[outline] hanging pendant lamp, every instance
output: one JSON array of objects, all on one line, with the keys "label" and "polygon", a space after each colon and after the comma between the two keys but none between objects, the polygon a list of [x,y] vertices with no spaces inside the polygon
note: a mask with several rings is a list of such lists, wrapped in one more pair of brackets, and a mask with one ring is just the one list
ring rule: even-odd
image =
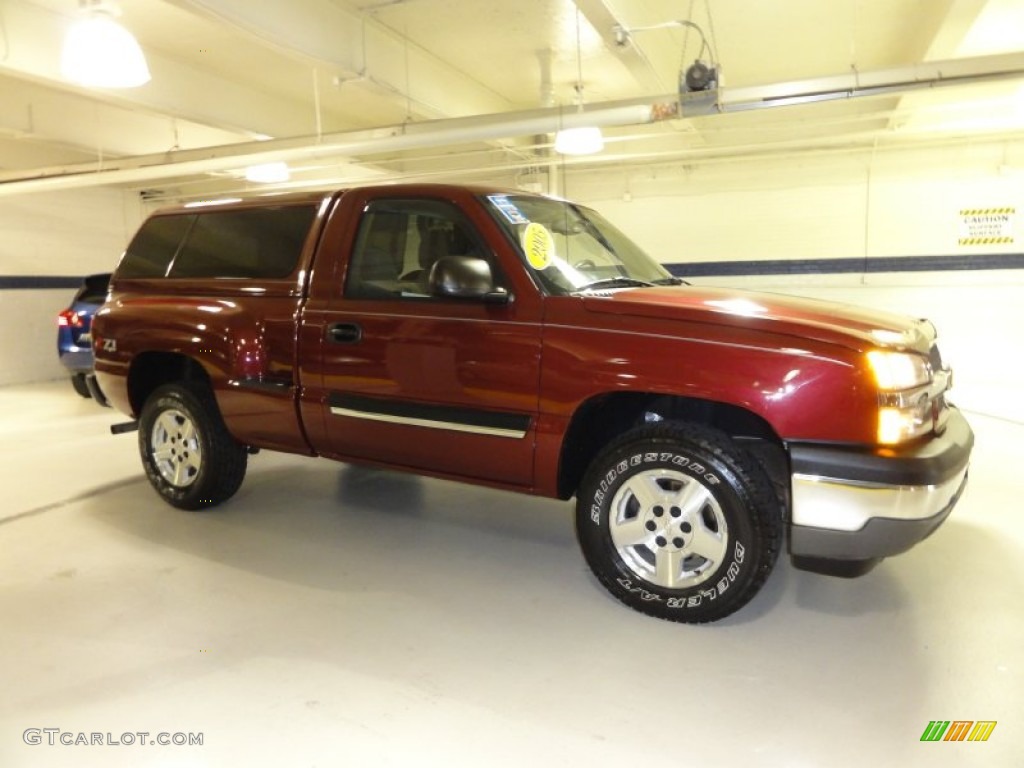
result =
[{"label": "hanging pendant lamp", "polygon": [[98,88],[129,88],[141,86],[151,79],[145,57],[137,40],[117,19],[121,10],[108,0],[80,0],[80,18],[75,21],[66,34],[61,55],[61,71],[64,78],[79,85]]}]

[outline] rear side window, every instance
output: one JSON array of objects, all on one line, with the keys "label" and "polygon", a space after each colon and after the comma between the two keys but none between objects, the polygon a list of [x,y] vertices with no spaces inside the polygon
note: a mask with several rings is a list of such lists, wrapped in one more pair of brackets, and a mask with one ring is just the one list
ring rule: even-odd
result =
[{"label": "rear side window", "polygon": [[314,206],[291,207],[214,212],[199,215],[171,269],[169,277],[203,277],[284,278],[294,271],[315,213]]},{"label": "rear side window", "polygon": [[131,244],[118,272],[119,277],[151,277],[164,275],[174,278],[282,278],[291,274],[297,265],[304,243],[316,213],[316,206],[309,205],[227,211],[214,211],[188,215],[157,217],[148,220]]},{"label": "rear side window", "polygon": [[143,278],[164,276],[182,241],[195,219],[195,215],[184,215],[180,216],[159,216],[148,219],[130,243],[117,271],[119,278]]}]

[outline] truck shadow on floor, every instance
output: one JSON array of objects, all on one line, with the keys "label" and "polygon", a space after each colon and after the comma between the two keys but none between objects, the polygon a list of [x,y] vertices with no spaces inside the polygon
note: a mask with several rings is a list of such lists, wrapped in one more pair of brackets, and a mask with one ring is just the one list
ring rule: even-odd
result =
[{"label": "truck shadow on floor", "polygon": [[[576,546],[571,504],[389,471],[287,458],[272,466],[256,466],[237,497],[217,509],[195,513],[178,511],[162,503],[144,483],[116,486],[87,502],[92,514],[126,533],[203,558],[272,578],[343,592],[390,587],[414,591],[459,590],[491,599],[498,592],[506,599],[520,590],[560,593],[565,599],[610,600],[591,576]],[[783,551],[773,574],[751,603],[719,625],[732,626],[776,621],[780,615],[793,613],[846,618],[891,616],[899,622],[920,611],[931,612],[963,592],[967,596],[984,587],[983,574],[988,567],[996,571],[998,544],[986,531],[952,520],[918,549],[885,561],[865,576],[850,580],[794,570]]]},{"label": "truck shadow on floor", "polygon": [[447,588],[467,589],[466,581],[480,580],[511,589],[517,579],[561,580],[570,577],[582,583],[586,568],[576,547],[570,504],[394,472],[292,458],[269,467],[254,467],[238,495],[219,507],[199,512],[178,511],[157,498],[146,483],[124,486],[91,500],[89,511],[103,522],[129,534],[200,557],[276,579],[343,591],[382,586],[377,580],[395,578],[414,587],[432,581],[447,582]]}]

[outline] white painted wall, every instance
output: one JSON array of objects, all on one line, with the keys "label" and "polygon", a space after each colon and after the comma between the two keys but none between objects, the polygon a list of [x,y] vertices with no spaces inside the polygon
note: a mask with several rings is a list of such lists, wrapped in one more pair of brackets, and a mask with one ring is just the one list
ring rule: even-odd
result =
[{"label": "white painted wall", "polygon": [[[920,148],[811,155],[687,166],[568,172],[564,194],[599,208],[652,254],[666,262],[784,259],[864,258],[1024,252],[1024,140],[1018,139]],[[1024,269],[999,272],[895,273],[800,277],[703,278],[699,281],[807,295],[874,306],[933,319],[940,329],[945,356],[955,364],[957,397],[966,407],[1024,419],[1024,401],[1012,396],[1024,389],[1024,364],[1019,351],[1024,330]],[[0,275],[79,275],[111,268],[145,214],[136,198],[109,189],[0,199]],[[69,300],[71,291],[2,291],[0,297],[0,384],[41,380],[62,376],[55,354],[55,315]],[[962,208],[1016,207],[1015,243],[980,247],[958,245]]]},{"label": "white painted wall", "polygon": [[[603,170],[569,173],[564,195],[596,206],[662,262],[940,255],[964,253],[1018,253],[1024,251],[1024,137],[1012,140],[921,148],[796,156],[755,160],[733,160],[694,166],[675,164],[635,171]],[[961,209],[1008,206],[1017,207],[1016,243],[974,249],[958,246]]]},{"label": "white painted wall", "polygon": [[[678,165],[631,172],[569,173],[565,195],[597,207],[656,258],[667,263],[768,259],[878,258],[908,256],[957,256],[1024,252],[1024,138],[921,148],[726,162],[689,167]],[[870,306],[932,319],[939,328],[943,354],[955,367],[955,398],[965,408],[1024,421],[1024,344],[1024,270],[695,278],[696,282],[789,293]],[[1011,206],[1017,210],[1012,244],[960,246],[961,209]]]},{"label": "white painted wall", "polygon": [[[0,276],[78,276],[112,270],[131,235],[141,221],[141,209],[135,197],[113,190],[98,189],[0,198]],[[0,290],[0,384],[22,383],[58,378],[65,374],[57,360],[56,345],[56,314],[67,306],[74,290]]]}]

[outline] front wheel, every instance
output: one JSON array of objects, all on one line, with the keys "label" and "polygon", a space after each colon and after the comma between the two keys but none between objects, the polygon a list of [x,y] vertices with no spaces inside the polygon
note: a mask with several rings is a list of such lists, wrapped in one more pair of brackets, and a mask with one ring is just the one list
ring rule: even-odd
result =
[{"label": "front wheel", "polygon": [[139,425],[139,448],[144,468],[151,484],[164,500],[180,509],[195,510],[216,505],[231,497],[239,488],[244,478],[247,465],[247,449],[232,438],[224,424],[214,399],[208,389],[181,383],[160,386],[150,395],[142,409]]},{"label": "front wheel", "polygon": [[664,424],[633,430],[606,448],[593,462],[584,479],[577,498],[576,533],[587,562],[600,581],[618,600],[643,613],[674,621],[698,623],[720,620],[745,605],[760,589],[778,558],[781,538],[780,504],[763,469],[721,432],[689,424]]}]

